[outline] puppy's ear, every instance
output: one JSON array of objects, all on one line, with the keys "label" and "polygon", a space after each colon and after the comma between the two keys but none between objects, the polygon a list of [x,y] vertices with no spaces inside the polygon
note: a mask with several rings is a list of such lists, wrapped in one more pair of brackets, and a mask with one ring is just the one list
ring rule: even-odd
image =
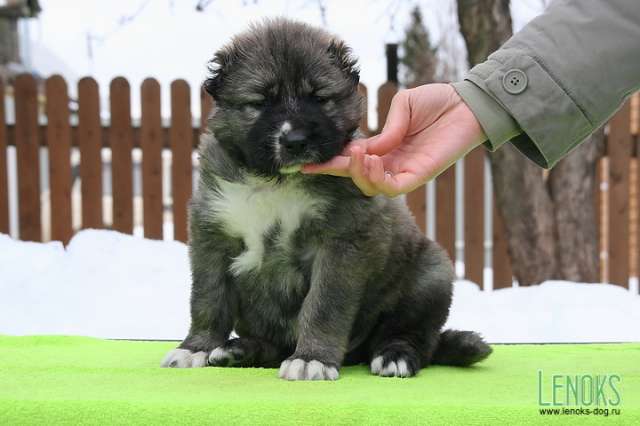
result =
[{"label": "puppy's ear", "polygon": [[209,75],[205,80],[203,84],[204,89],[215,99],[217,100],[225,75],[227,74],[232,61],[232,54],[226,49],[222,49],[215,53],[214,57],[209,61],[208,66]]},{"label": "puppy's ear", "polygon": [[334,63],[342,70],[352,83],[354,87],[358,85],[359,81],[359,70],[357,66],[357,59],[353,56],[350,48],[341,40],[332,39],[327,50]]}]

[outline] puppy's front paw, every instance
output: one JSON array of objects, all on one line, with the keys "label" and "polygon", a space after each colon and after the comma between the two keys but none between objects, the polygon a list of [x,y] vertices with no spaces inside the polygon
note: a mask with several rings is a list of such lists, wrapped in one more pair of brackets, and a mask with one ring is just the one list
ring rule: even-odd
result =
[{"label": "puppy's front paw", "polygon": [[316,360],[305,361],[305,360],[298,358],[288,359],[282,362],[279,372],[279,377],[288,380],[337,380],[339,376],[338,369],[334,366],[328,365]]},{"label": "puppy's front paw", "polygon": [[385,377],[410,377],[415,375],[415,371],[405,358],[389,358],[382,355],[379,355],[372,360],[370,366],[371,372],[374,374]]},{"label": "puppy's front paw", "polygon": [[209,356],[209,366],[228,367],[241,365],[245,357],[245,351],[239,343],[239,339],[229,340],[226,344],[214,349]]},{"label": "puppy's front paw", "polygon": [[207,352],[195,352],[185,349],[174,349],[168,353],[162,362],[160,367],[179,368],[195,368],[207,366]]}]

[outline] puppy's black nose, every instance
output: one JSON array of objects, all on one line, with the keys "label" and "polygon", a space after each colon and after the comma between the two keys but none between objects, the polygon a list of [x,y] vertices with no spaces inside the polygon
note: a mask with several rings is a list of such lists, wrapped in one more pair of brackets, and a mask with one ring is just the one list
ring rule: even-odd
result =
[{"label": "puppy's black nose", "polygon": [[287,152],[291,154],[299,154],[305,151],[307,147],[307,137],[304,131],[298,130],[294,130],[280,136],[279,140],[280,144],[284,147]]}]

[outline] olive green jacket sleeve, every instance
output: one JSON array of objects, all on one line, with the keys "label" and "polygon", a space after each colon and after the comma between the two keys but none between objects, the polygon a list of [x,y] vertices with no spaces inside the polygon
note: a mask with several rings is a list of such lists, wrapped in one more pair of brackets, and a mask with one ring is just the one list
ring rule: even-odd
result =
[{"label": "olive green jacket sleeve", "polygon": [[629,95],[640,89],[640,0],[555,0],[544,13],[533,20],[489,57],[487,61],[472,68],[463,82],[453,83],[454,87],[476,116],[489,139],[487,143],[493,151],[509,140],[529,158],[544,168],[551,167],[572,149],[609,119]]}]

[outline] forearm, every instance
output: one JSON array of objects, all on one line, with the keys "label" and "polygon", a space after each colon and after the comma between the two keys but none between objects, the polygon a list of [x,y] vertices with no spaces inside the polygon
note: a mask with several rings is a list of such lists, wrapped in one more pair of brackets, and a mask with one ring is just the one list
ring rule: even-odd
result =
[{"label": "forearm", "polygon": [[191,323],[189,335],[183,342],[180,347],[192,350],[210,350],[224,343],[232,330],[236,313],[236,299],[231,290],[228,275],[229,261],[231,250],[228,246],[228,240],[215,232],[209,231],[206,223],[201,219],[197,213],[191,213],[191,231],[190,254],[192,278],[191,297]]},{"label": "forearm", "polygon": [[485,92],[473,83],[465,80],[465,81],[454,83],[452,85],[456,91],[471,110],[481,126],[486,136],[486,140],[485,145],[489,150],[494,151],[506,142],[511,140],[522,133],[522,130],[518,124],[504,107]]},{"label": "forearm", "polygon": [[327,246],[318,251],[313,264],[310,289],[305,299],[298,318],[298,329],[299,333],[295,357],[319,357],[323,362],[337,365],[341,365],[348,346],[348,340],[362,294],[364,285],[362,277],[367,275],[363,271],[365,266],[358,257],[360,253],[347,243],[335,243]]},{"label": "forearm", "polygon": [[[556,0],[542,16],[537,17],[484,62],[473,68],[466,77],[467,82],[453,85],[475,114],[489,138],[491,148],[495,149],[510,139],[523,153],[543,167],[550,167],[586,137],[606,122],[628,96],[640,88],[640,4],[632,1],[618,0]],[[496,106],[502,107],[508,116],[495,113],[491,124],[491,115],[487,111]],[[519,127],[523,133],[514,139],[509,137]],[[483,97],[479,90],[488,96]]]}]

